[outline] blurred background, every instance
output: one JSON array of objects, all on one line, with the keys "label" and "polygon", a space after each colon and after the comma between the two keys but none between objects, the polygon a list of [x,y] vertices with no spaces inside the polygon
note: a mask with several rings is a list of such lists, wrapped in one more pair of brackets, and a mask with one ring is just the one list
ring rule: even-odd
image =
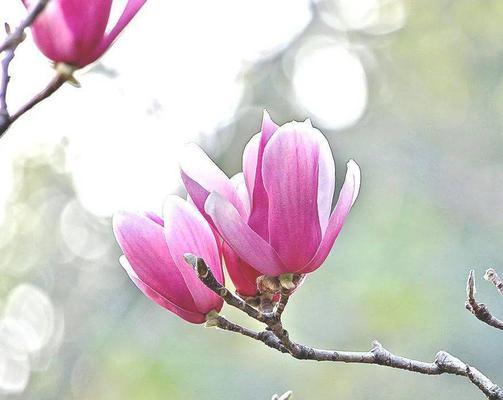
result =
[{"label": "blurred background", "polygon": [[[338,187],[345,174],[345,162],[353,157],[362,168],[362,192],[328,260],[292,298],[284,318],[294,340],[318,347],[345,350],[368,350],[374,338],[397,354],[431,362],[439,349],[447,350],[486,373],[493,380],[503,385],[503,335],[473,318],[464,308],[464,287],[469,268],[477,269],[478,298],[503,318],[503,300],[481,277],[488,266],[503,270],[503,1],[440,0],[220,0],[150,1],[100,62],[77,76],[83,88],[65,87],[17,122],[0,143],[0,397],[8,399],[155,399],[262,400],[291,389],[295,399],[478,399],[483,397],[466,379],[451,376],[429,377],[373,366],[299,362],[237,335],[185,323],[141,295],[118,263],[120,252],[111,230],[111,214],[118,209],[159,211],[167,194],[182,193],[176,160],[185,142],[197,141],[230,176],[240,170],[243,145],[258,131],[264,107],[278,123],[308,118],[327,135],[336,158]],[[12,111],[49,82],[53,71],[28,37],[13,62],[9,102]],[[0,2],[1,20],[16,25],[25,12],[19,0]],[[227,307],[223,313],[233,320],[257,327]],[[115,16],[125,1],[115,1]]]}]

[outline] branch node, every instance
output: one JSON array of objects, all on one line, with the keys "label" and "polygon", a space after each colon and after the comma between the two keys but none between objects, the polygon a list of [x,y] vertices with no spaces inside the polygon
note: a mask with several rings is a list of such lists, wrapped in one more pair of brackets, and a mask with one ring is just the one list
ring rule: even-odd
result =
[{"label": "branch node", "polygon": [[217,327],[219,323],[219,317],[220,317],[217,311],[215,310],[213,310],[206,314],[206,322],[204,326],[207,328]]}]

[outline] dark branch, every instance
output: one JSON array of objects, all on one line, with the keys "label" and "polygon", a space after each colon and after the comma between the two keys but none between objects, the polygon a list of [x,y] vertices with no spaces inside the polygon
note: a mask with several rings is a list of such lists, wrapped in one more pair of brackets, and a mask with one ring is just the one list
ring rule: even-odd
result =
[{"label": "dark branch", "polygon": [[41,13],[47,5],[50,0],[39,0],[29,11],[25,18],[24,18],[16,29],[10,33],[8,35],[2,44],[0,44],[0,52],[3,52],[8,49],[12,49],[15,50],[20,43],[25,40],[25,35],[24,31],[30,26]]},{"label": "dark branch", "polygon": [[50,96],[62,86],[67,80],[65,76],[57,74],[43,90],[35,96],[27,103],[21,107],[18,111],[11,116],[10,121],[11,124],[18,119],[18,118],[31,109],[36,105]]},{"label": "dark branch", "polygon": [[197,257],[191,254],[185,254],[184,256],[187,263],[193,267],[199,278],[205,285],[223,299],[228,304],[243,311],[252,318],[265,323],[270,319],[269,315],[261,312],[254,308],[239,297],[230,292],[226,287],[219,283],[202,258]]},{"label": "dark branch", "polygon": [[1,138],[14,121],[37,104],[51,95],[62,86],[65,81],[71,79],[71,75],[66,75],[59,72],[55,78],[50,82],[48,86],[34,97],[19,110],[12,115],[8,112],[7,97],[7,93],[8,85],[10,80],[9,69],[10,64],[14,57],[16,49],[24,40],[26,36],[25,31],[35,20],[45,8],[50,0],[39,0],[28,12],[24,19],[14,31],[10,32],[10,28],[6,25],[8,35],[2,44],[0,44],[0,53],[4,53],[1,66],[0,91],[0,136]]},{"label": "dark branch", "polygon": [[465,304],[466,309],[470,311],[473,315],[481,321],[493,327],[498,329],[503,330],[503,321],[493,316],[485,304],[477,302],[475,298],[476,289],[474,279],[474,272],[472,269],[469,273],[467,283],[467,298]]},{"label": "dark branch", "polygon": [[290,294],[291,296],[291,291],[287,289],[283,288],[282,289],[280,293],[280,298],[276,307],[275,311],[274,316],[276,319],[280,319],[283,312],[284,311],[289,300]]},{"label": "dark branch", "polygon": [[488,399],[493,400],[499,400],[503,398],[503,391],[501,388],[494,384],[478,370],[474,368],[467,365],[466,369],[466,373],[471,382],[475,385],[485,394]]},{"label": "dark branch", "polygon": [[[272,315],[263,314],[232,294],[222,285],[215,278],[203,259],[187,253],[184,257],[188,263],[193,266],[200,280],[210,289],[221,297],[230,305],[243,311],[253,318],[265,323],[267,327],[266,331],[258,333],[233,323],[218,315],[215,325],[225,330],[237,333],[262,342],[274,349],[289,354],[296,359],[322,361],[368,364],[372,364],[414,372],[427,375],[451,374],[466,377],[484,393],[489,400],[503,400],[503,390],[475,368],[471,367],[459,359],[444,351],[438,352],[433,362],[425,362],[399,356],[392,353],[385,349],[379,342],[375,341],[370,351],[364,352],[339,351],[318,349],[293,342],[282,325],[281,316],[288,300],[288,290],[282,290],[281,304]],[[469,299],[474,297],[473,270],[469,276],[468,293]]]},{"label": "dark branch", "polygon": [[233,323],[221,316],[218,316],[216,320],[216,326],[221,329],[241,334],[248,337],[262,342],[269,347],[270,347],[283,353],[288,353],[288,350],[284,347],[276,336],[272,332],[268,331],[256,332],[243,327],[239,325]]}]

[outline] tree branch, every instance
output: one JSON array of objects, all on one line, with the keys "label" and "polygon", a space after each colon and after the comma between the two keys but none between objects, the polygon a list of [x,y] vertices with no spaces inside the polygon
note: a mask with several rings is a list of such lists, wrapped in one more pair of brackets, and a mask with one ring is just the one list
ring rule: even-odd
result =
[{"label": "tree branch", "polygon": [[[475,298],[476,288],[474,280],[474,269],[469,272],[467,283],[467,298],[465,304],[466,309],[469,311],[477,318],[481,321],[497,329],[503,330],[503,321],[493,316],[485,304],[477,302]],[[496,283],[496,287],[498,287]]]},{"label": "tree branch", "polygon": [[199,278],[206,286],[220,297],[228,304],[233,307],[237,308],[244,312],[249,316],[254,319],[261,322],[266,323],[270,318],[269,314],[263,313],[251,306],[238,296],[231,293],[228,289],[218,282],[211,271],[208,267],[203,259],[188,253],[184,255],[184,257],[186,262],[193,267]]},{"label": "tree branch", "polygon": [[[451,374],[466,377],[491,400],[503,400],[503,390],[479,371],[459,359],[444,351],[438,352],[433,362],[424,362],[396,355],[387,350],[379,342],[374,341],[371,350],[366,352],[339,351],[318,349],[293,342],[289,337],[288,333],[283,327],[281,316],[288,300],[287,292],[282,288],[282,296],[276,311],[261,320],[256,317],[260,315],[264,315],[232,294],[216,280],[211,271],[206,265],[203,259],[186,253],[185,258],[188,263],[193,266],[201,281],[210,289],[219,295],[230,305],[239,309],[253,318],[265,323],[267,327],[266,331],[258,333],[233,323],[218,315],[217,316],[215,325],[222,329],[243,335],[262,342],[274,349],[288,354],[297,359],[308,360],[366,364],[371,364],[429,375]],[[469,287],[472,298],[474,289],[473,282],[473,271],[470,275],[472,283]]]},{"label": "tree branch", "polygon": [[284,347],[276,336],[272,332],[268,331],[256,332],[231,322],[219,315],[216,318],[216,326],[221,329],[232,332],[241,334],[248,337],[258,341],[262,342],[269,347],[279,351],[283,353],[288,353],[288,350]]},{"label": "tree branch", "polygon": [[10,28],[6,24],[7,36],[3,43],[0,44],[0,53],[4,53],[1,64],[0,89],[0,137],[2,137],[9,127],[22,115],[39,103],[51,95],[63,85],[63,83],[72,78],[71,73],[58,71],[56,77],[39,93],[35,96],[16,112],[12,115],[9,113],[7,101],[7,91],[10,79],[9,70],[9,66],[15,55],[16,48],[25,40],[25,31],[36,19],[45,8],[50,0],[39,0],[28,12],[26,16],[15,30],[10,33]]},{"label": "tree branch", "polygon": [[497,289],[500,294],[503,295],[503,282],[499,277],[495,270],[491,268],[485,272],[484,279],[492,283]]}]

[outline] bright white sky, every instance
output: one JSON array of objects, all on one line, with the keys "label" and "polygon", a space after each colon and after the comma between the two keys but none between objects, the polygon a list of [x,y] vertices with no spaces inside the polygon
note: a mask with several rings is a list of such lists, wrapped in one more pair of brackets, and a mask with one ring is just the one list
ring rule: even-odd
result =
[{"label": "bright white sky", "polygon": [[[150,0],[109,52],[102,59],[103,66],[117,74],[116,79],[110,79],[101,74],[83,71],[78,76],[83,88],[66,87],[16,123],[0,144],[0,211],[12,187],[11,167],[13,159],[23,155],[51,149],[64,138],[69,138],[68,169],[74,174],[79,200],[93,213],[107,217],[120,208],[159,210],[164,197],[179,186],[177,157],[184,143],[211,136],[216,128],[229,122],[242,95],[243,83],[240,77],[243,67],[284,46],[310,22],[310,0],[215,0],[156,1]],[[358,56],[343,42],[317,40],[307,43],[295,56],[295,65],[291,73],[297,99],[308,115],[324,127],[340,129],[353,125],[363,115],[367,102],[367,84],[366,73]],[[402,2],[397,0],[332,0],[325,3],[322,15],[327,22],[340,28],[385,32],[397,29],[403,24],[405,13]],[[11,110],[23,102],[50,79],[52,71],[47,62],[29,40],[20,48],[12,67],[13,78],[9,95]],[[20,1],[2,1],[0,15],[14,26],[25,13]],[[117,15],[124,0],[117,0],[113,15]]]}]

